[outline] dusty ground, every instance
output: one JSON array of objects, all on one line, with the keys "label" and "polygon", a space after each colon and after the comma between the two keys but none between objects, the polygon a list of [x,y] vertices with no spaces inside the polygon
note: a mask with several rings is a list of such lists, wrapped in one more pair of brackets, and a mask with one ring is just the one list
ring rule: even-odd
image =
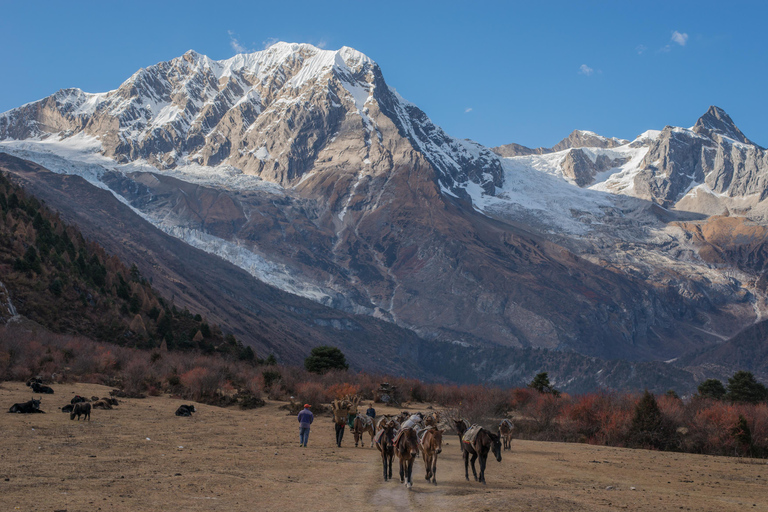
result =
[{"label": "dusty ground", "polygon": [[[75,394],[106,396],[109,389],[95,384],[55,385],[56,395],[43,395],[42,414],[27,415],[0,413],[0,510],[41,511],[103,511],[286,510],[444,511],[549,510],[583,511],[634,510],[690,510],[697,511],[768,510],[768,467],[764,461],[622,449],[571,444],[513,441],[511,452],[505,452],[501,463],[489,459],[487,486],[465,481],[456,434],[447,435],[438,464],[438,486],[426,483],[421,460],[414,467],[414,488],[409,491],[397,481],[383,483],[378,452],[370,448],[356,448],[348,431],[341,449],[336,448],[330,416],[319,416],[313,425],[307,449],[299,447],[297,421],[272,403],[253,412],[198,405],[198,413],[187,419],[173,416],[181,401],[168,398],[126,399],[112,411],[95,410],[89,423],[73,421],[57,410]],[[23,383],[4,383],[0,385],[0,405],[4,411],[14,403],[28,400],[33,396]]]}]

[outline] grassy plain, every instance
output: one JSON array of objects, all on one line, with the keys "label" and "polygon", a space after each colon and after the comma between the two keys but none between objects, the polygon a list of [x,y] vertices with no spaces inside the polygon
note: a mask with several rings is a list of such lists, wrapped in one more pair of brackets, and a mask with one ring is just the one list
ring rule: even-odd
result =
[{"label": "grassy plain", "polygon": [[[546,511],[673,510],[712,511],[768,510],[768,467],[766,461],[581,445],[513,440],[512,450],[503,453],[502,463],[489,459],[485,486],[466,481],[456,432],[447,433],[439,460],[436,486],[426,483],[421,460],[414,468],[414,487],[409,491],[397,481],[383,482],[379,453],[370,447],[370,437],[362,448],[355,448],[351,433],[347,432],[341,449],[336,447],[330,415],[319,415],[312,427],[308,448],[299,447],[297,420],[279,408],[282,402],[268,402],[264,408],[246,411],[195,404],[198,412],[190,418],[175,417],[174,412],[183,401],[167,397],[125,399],[113,410],[95,410],[90,421],[70,421],[68,415],[58,411],[74,394],[107,396],[109,388],[90,384],[54,385],[55,395],[44,395],[41,407],[47,414],[0,414],[0,510],[25,511],[253,511],[398,511],[403,510]],[[0,384],[0,404],[5,412],[13,403],[29,400],[33,395],[23,383],[7,382]],[[379,413],[395,411],[377,407]]]}]

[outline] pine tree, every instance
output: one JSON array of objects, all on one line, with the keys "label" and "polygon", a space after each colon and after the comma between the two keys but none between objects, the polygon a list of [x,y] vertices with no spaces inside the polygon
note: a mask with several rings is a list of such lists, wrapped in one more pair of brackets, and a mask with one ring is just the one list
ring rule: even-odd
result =
[{"label": "pine tree", "polygon": [[752,373],[744,370],[735,373],[732,377],[728,379],[727,396],[730,401],[737,403],[751,403],[755,404],[764,401],[768,398],[768,389],[761,383],[757,381]]}]

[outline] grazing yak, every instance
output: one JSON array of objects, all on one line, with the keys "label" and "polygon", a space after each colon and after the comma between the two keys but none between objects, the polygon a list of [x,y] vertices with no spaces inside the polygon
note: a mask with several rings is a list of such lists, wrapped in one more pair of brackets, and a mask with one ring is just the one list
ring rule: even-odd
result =
[{"label": "grazing yak", "polygon": [[70,414],[70,420],[74,420],[76,415],[79,422],[80,419],[81,414],[84,416],[83,420],[87,419],[90,421],[91,408],[91,404],[87,402],[83,402],[72,405],[73,408]]},{"label": "grazing yak", "polygon": [[188,417],[192,415],[192,413],[196,412],[195,406],[193,405],[182,405],[176,410],[175,415],[177,416],[181,416]]},{"label": "grazing yak", "polygon": [[17,403],[12,406],[11,407],[8,412],[11,413],[43,413],[45,412],[39,409],[41,401],[33,399],[29,401],[24,403]]},{"label": "grazing yak", "polygon": [[54,390],[51,388],[35,381],[33,381],[30,386],[35,393],[50,394],[54,394]]}]

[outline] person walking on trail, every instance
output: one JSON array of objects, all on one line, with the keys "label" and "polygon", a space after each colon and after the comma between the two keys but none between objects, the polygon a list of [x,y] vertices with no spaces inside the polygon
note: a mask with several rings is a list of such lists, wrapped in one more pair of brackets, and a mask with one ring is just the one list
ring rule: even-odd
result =
[{"label": "person walking on trail", "polygon": [[310,426],[314,419],[314,416],[310,409],[312,405],[308,404],[305,404],[303,410],[299,412],[297,417],[300,424],[300,446],[305,447],[306,448],[310,430]]},{"label": "person walking on trail", "polygon": [[370,402],[369,407],[366,412],[366,416],[370,417],[373,421],[374,420],[376,416],[376,412],[373,406],[373,403],[371,403]]}]

